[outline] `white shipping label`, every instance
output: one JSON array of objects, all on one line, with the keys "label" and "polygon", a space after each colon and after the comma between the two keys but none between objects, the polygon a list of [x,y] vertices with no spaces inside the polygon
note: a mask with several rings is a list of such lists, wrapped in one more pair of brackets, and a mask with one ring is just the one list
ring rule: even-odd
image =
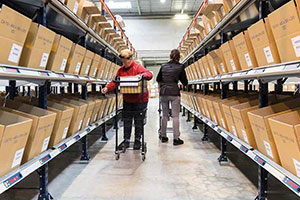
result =
[{"label": "white shipping label", "polygon": [[64,71],[67,63],[67,59],[63,59],[60,69],[60,70]]},{"label": "white shipping label", "polygon": [[246,133],[245,130],[242,129],[241,132],[242,130],[243,137],[245,142],[249,144],[249,141]]},{"label": "white shipping label", "polygon": [[221,120],[221,121],[223,128],[227,128],[226,127],[225,123],[222,117]]},{"label": "white shipping label", "polygon": [[210,119],[210,116],[209,111],[206,111],[208,119],[209,117]]},{"label": "white shipping label", "polygon": [[273,63],[274,61],[274,60],[270,47],[269,46],[265,48],[264,49],[265,56],[266,58],[268,63]]},{"label": "white shipping label", "polygon": [[90,65],[87,65],[85,72],[85,75],[87,75],[89,71],[90,67]]},{"label": "white shipping label", "polygon": [[218,24],[216,17],[213,18],[215,25]]},{"label": "white shipping label", "polygon": [[73,7],[73,12],[76,14],[78,10],[79,4],[78,2],[75,2],[74,9]]},{"label": "white shipping label", "polygon": [[49,54],[47,53],[43,53],[40,64],[40,67],[46,67],[47,62],[48,60]]},{"label": "white shipping label", "polygon": [[231,0],[233,7],[236,3],[235,0]]},{"label": "white shipping label", "polygon": [[209,69],[207,69],[209,77],[210,75],[211,77],[211,73]]},{"label": "white shipping label", "polygon": [[85,21],[86,25],[88,22],[89,16],[88,13],[85,17],[84,23]]},{"label": "white shipping label", "polygon": [[96,121],[98,116],[98,113],[96,113],[94,119],[94,121]]},{"label": "white shipping label", "polygon": [[90,118],[88,118],[86,125],[86,127],[89,126],[90,120]]},{"label": "white shipping label", "polygon": [[8,59],[9,62],[18,63],[19,61],[20,56],[22,51],[22,46],[20,46],[16,44],[13,43]]},{"label": "white shipping label", "polygon": [[248,53],[247,53],[244,55],[247,63],[248,67],[251,67],[252,66],[252,62],[250,57]]},{"label": "white shipping label", "polygon": [[93,30],[97,29],[96,28],[97,23],[95,21],[93,25]]},{"label": "white shipping label", "polygon": [[211,27],[210,24],[207,24],[208,30],[209,33],[211,31]]},{"label": "white shipping label", "polygon": [[237,137],[238,137],[237,134],[235,127],[236,126],[232,126],[233,134]]},{"label": "white shipping label", "polygon": [[67,136],[68,131],[69,127],[66,127],[64,130],[63,134],[62,139],[65,139]]},{"label": "white shipping label", "polygon": [[78,130],[80,130],[82,126],[83,121],[82,119],[79,123]]},{"label": "white shipping label", "polygon": [[218,74],[215,66],[213,66],[213,69],[216,76]]},{"label": "white shipping label", "polygon": [[296,56],[296,57],[300,57],[300,35],[291,39],[292,41],[292,42]]},{"label": "white shipping label", "polygon": [[271,144],[266,141],[264,141],[264,145],[267,153],[271,158],[274,158],[272,153],[272,149],[270,145]]},{"label": "white shipping label", "polygon": [[93,76],[96,76],[98,69],[96,67],[93,74]]},{"label": "white shipping label", "polygon": [[46,151],[48,148],[49,143],[50,139],[50,137],[48,137],[44,139],[43,145],[41,151],[42,152]]},{"label": "white shipping label", "polygon": [[76,66],[75,71],[77,73],[79,73],[81,65],[81,63],[79,61]]},{"label": "white shipping label", "polygon": [[220,65],[223,72],[224,73],[226,73],[225,68],[223,63],[220,64]]},{"label": "white shipping label", "polygon": [[300,177],[300,162],[298,160],[294,159],[293,160],[296,172],[298,177]]},{"label": "white shipping label", "polygon": [[204,76],[206,76],[205,70],[203,69],[202,71]]},{"label": "white shipping label", "polygon": [[230,64],[231,64],[233,70],[234,70],[235,72],[236,68],[235,64],[233,60],[234,59],[230,60]]},{"label": "white shipping label", "polygon": [[102,79],[103,77],[103,75],[104,71],[102,69],[100,76]]},{"label": "white shipping label", "polygon": [[11,168],[13,168],[21,164],[22,158],[23,158],[24,148],[21,149],[16,151],[15,154]]},{"label": "white shipping label", "polygon": [[226,15],[224,7],[222,5],[221,10],[221,12],[224,17]]},{"label": "white shipping label", "polygon": [[106,80],[108,77],[108,71],[105,77]]},{"label": "white shipping label", "polygon": [[218,123],[217,122],[217,120],[215,115],[213,115],[214,122]]}]

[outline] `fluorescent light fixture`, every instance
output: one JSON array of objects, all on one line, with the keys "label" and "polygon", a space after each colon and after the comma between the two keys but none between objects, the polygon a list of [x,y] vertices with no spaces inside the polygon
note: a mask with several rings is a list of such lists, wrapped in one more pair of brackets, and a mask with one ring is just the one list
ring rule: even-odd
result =
[{"label": "fluorescent light fixture", "polygon": [[167,1],[165,0],[160,0],[161,3],[165,3]]},{"label": "fluorescent light fixture", "polygon": [[109,1],[108,3],[107,1],[107,6],[111,9],[131,9],[132,7],[131,2],[128,1],[124,2],[119,2]]},{"label": "fluorescent light fixture", "polygon": [[174,19],[178,20],[182,20],[189,19],[190,18],[188,14],[176,14],[174,17]]}]

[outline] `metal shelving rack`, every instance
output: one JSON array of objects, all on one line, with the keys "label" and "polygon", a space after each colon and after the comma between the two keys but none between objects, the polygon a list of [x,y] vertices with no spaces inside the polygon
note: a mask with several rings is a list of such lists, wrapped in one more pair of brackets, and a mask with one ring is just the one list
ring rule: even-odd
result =
[{"label": "metal shelving rack", "polygon": [[[58,0],[0,0],[0,4],[6,4],[19,12],[32,19],[36,22],[45,26],[75,42],[102,56],[117,64],[121,64],[116,50],[89,27],[76,15],[68,8]],[[88,87],[90,84],[93,92],[97,92],[97,85],[102,87],[110,81],[97,78],[63,73],[58,73],[46,70],[31,69],[26,67],[5,65],[0,64],[0,80],[4,80],[8,97],[13,100],[18,91],[19,85],[23,85],[23,95],[31,96],[31,87],[35,85],[36,93],[39,99],[39,107],[47,110],[47,95],[51,93],[58,93],[58,87],[60,87],[60,93],[64,93],[67,85],[67,93],[79,93],[79,85],[81,85],[81,98],[87,100]],[[39,189],[40,193],[38,199],[41,200],[48,200],[53,199],[48,191],[48,162],[52,160],[67,149],[73,144],[79,141],[82,143],[82,151],[81,160],[87,162],[90,160],[87,149],[87,135],[100,126],[102,127],[103,141],[107,140],[105,133],[105,123],[115,117],[120,113],[116,111],[96,122],[63,141],[59,144],[46,151],[3,177],[0,177],[0,194],[8,190],[25,178],[34,171],[38,171],[40,183]],[[105,10],[102,10],[102,15],[105,15]]]},{"label": "metal shelving rack", "polygon": [[[259,107],[261,108],[268,105],[268,83],[276,83],[275,91],[278,95],[283,92],[283,85],[288,78],[295,77],[300,77],[300,60],[292,62],[283,63],[247,70],[215,76],[189,81],[189,85],[183,88],[184,91],[192,91],[195,93],[199,90],[203,90],[203,95],[209,94],[209,86],[213,85],[214,90],[221,90],[221,99],[226,99],[229,89],[229,85],[232,84],[234,92],[238,90],[238,82],[244,82],[244,92],[249,92],[252,88],[251,83],[258,80],[259,86]],[[300,179],[289,172],[247,144],[237,138],[230,133],[207,118],[186,105],[182,103],[183,116],[185,116],[185,110],[187,110],[187,121],[191,121],[191,114],[194,115],[194,128],[197,128],[197,120],[203,121],[203,131],[204,135],[201,141],[208,141],[209,137],[207,132],[208,126],[220,135],[221,145],[221,154],[218,160],[220,162],[228,162],[227,153],[227,144],[230,143],[255,162],[258,166],[258,195],[255,200],[266,200],[268,195],[268,173],[275,177],[299,197],[300,197]],[[195,49],[190,52],[182,61],[186,67],[195,62],[210,51],[219,48],[221,44],[227,41],[259,20],[266,17],[272,10],[271,6],[276,9],[289,0],[268,1],[270,0],[240,0],[231,10],[208,34]],[[209,3],[205,0],[198,12],[199,12]],[[246,14],[243,16],[253,16],[250,18],[240,18],[241,14]],[[199,15],[198,13],[193,20],[195,24]],[[257,12],[256,16],[248,14]],[[189,27],[186,35],[188,35],[191,27]],[[185,40],[186,34],[183,40]]]}]

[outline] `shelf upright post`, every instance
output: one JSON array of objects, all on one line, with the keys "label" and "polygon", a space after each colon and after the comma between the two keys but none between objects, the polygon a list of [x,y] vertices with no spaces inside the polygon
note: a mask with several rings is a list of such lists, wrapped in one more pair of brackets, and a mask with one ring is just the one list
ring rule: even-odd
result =
[{"label": "shelf upright post", "polygon": [[67,90],[68,88],[68,93],[72,93],[72,83],[70,83],[72,82],[68,83],[68,87]]},{"label": "shelf upright post", "polygon": [[233,83],[233,90],[236,94],[238,90],[238,83],[239,82],[235,81]]},{"label": "shelf upright post", "polygon": [[[39,185],[40,192],[38,198],[38,200],[48,200],[53,199],[53,198],[48,191],[48,163],[46,163],[37,170],[38,174],[39,174],[40,186]],[[45,83],[44,84],[39,86],[39,107],[43,109],[47,109],[47,88],[49,81],[45,81]]]},{"label": "shelf upright post", "polygon": [[8,86],[9,94],[9,99],[12,99],[13,100],[16,95],[17,88],[16,87],[16,81],[14,80],[10,80],[9,83],[9,88]]},{"label": "shelf upright post", "polygon": [[[203,123],[203,134],[204,134],[201,140],[204,142],[210,141],[209,137],[207,131],[208,133],[208,125],[205,123]],[[205,83],[207,84],[203,84],[203,95],[206,96],[208,94],[209,90],[209,84]]]},{"label": "shelf upright post", "polygon": [[247,93],[248,93],[249,87],[249,81],[248,80],[244,80],[244,92]]},{"label": "shelf upright post", "polygon": [[[88,154],[88,146],[87,135],[85,136],[81,139],[82,147],[82,152],[81,159],[79,160],[84,161],[89,161],[90,159],[89,155]],[[87,84],[83,84],[85,85],[82,85],[82,90],[81,97],[83,100],[87,100]]]},{"label": "shelf upright post", "polygon": [[[191,114],[189,110],[187,110],[187,118],[186,122],[190,122],[191,120],[191,115],[190,117]],[[191,89],[191,85],[188,85],[187,88],[187,89],[189,93]]]},{"label": "shelf upright post", "polygon": [[[219,163],[226,162],[228,162],[227,151],[227,140],[225,138],[221,137],[221,154],[219,158],[218,159]],[[227,98],[228,96],[229,84],[227,83],[222,83],[221,95],[221,99],[223,100]]]},{"label": "shelf upright post", "polygon": [[97,91],[96,86],[96,84],[92,84],[92,92],[96,92]]},{"label": "shelf upright post", "polygon": [[281,94],[283,91],[283,79],[278,79],[277,82],[277,84],[275,84],[275,88],[276,94]]}]

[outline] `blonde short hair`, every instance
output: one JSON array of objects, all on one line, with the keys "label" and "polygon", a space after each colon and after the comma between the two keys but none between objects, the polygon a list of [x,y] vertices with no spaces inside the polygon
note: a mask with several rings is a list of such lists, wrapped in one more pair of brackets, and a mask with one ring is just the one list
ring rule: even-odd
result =
[{"label": "blonde short hair", "polygon": [[133,56],[132,52],[128,49],[125,49],[121,51],[119,57],[122,58],[127,59],[131,59]]}]

